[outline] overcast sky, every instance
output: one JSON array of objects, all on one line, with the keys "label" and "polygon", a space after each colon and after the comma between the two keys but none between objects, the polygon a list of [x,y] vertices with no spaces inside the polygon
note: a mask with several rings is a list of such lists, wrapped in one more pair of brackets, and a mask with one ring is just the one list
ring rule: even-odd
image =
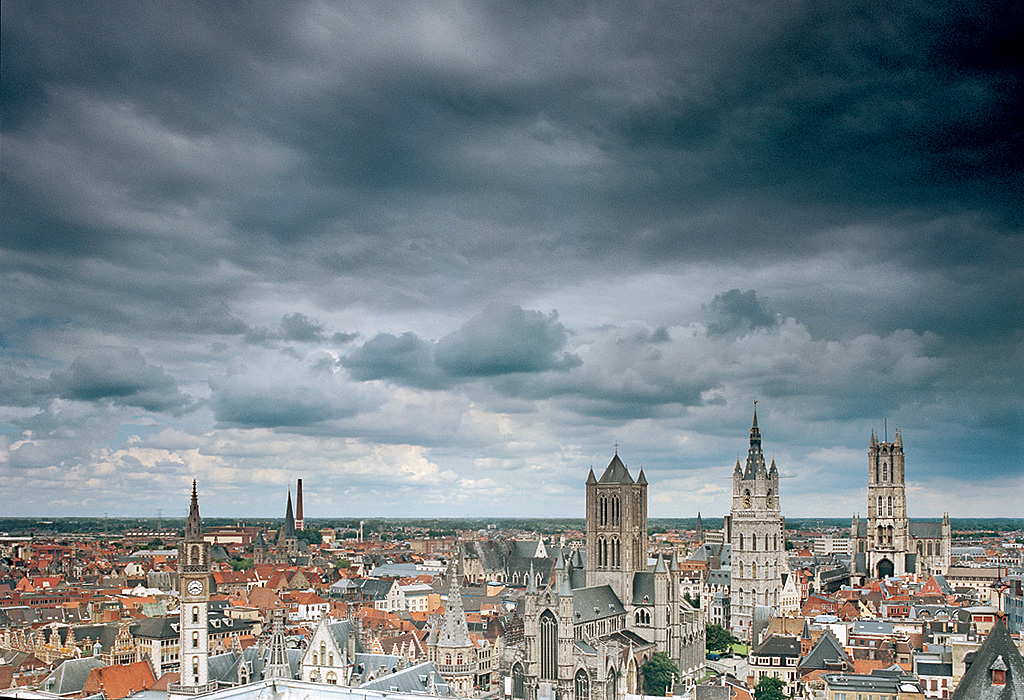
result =
[{"label": "overcast sky", "polygon": [[866,511],[866,455],[871,429],[903,430],[910,516],[1024,516],[1024,318],[1022,4],[1013,2],[585,2],[356,3],[62,2],[5,0],[2,5],[2,226],[0,246],[0,511],[5,515],[184,515],[191,478],[198,478],[204,516],[281,517],[288,487],[303,477],[307,516],[583,516],[585,475],[608,464],[615,446],[631,471],[646,470],[652,517],[722,516],[729,508],[732,464],[745,454],[755,398],[766,451],[783,473],[782,504],[786,516],[847,516]]}]

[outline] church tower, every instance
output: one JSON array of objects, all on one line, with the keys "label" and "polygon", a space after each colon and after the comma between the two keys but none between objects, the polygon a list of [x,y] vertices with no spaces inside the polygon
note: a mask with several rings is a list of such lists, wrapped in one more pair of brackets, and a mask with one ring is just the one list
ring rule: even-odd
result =
[{"label": "church tower", "polygon": [[633,601],[633,573],[647,572],[647,480],[641,469],[635,482],[616,452],[599,480],[590,470],[586,483],[586,586],[609,585],[621,601]]},{"label": "church tower", "polygon": [[873,577],[882,578],[906,573],[904,553],[910,551],[909,540],[909,523],[907,515],[904,474],[904,453],[901,434],[897,428],[893,442],[878,442],[876,434],[872,431],[868,455],[868,503],[867,522],[868,570]]},{"label": "church tower", "polygon": [[785,529],[780,510],[778,469],[773,458],[769,469],[765,463],[755,405],[748,452],[744,468],[737,459],[733,475],[733,501],[730,515],[731,571],[730,597],[731,601],[730,625],[733,633],[744,642],[755,644],[754,633],[755,608],[761,606],[778,608],[782,584],[782,575],[787,569],[785,562]]},{"label": "church tower", "polygon": [[209,643],[207,622],[211,565],[210,546],[203,538],[196,486],[194,481],[188,518],[186,522],[184,538],[178,548],[178,573],[180,601],[179,640],[180,675],[179,682],[169,686],[168,691],[170,699],[192,697],[211,692],[217,688],[216,682],[210,682],[208,674]]}]

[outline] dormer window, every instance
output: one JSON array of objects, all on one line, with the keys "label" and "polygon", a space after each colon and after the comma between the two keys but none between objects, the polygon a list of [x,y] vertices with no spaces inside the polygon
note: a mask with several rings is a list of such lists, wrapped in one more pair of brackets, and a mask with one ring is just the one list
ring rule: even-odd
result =
[{"label": "dormer window", "polygon": [[1001,655],[999,655],[992,663],[989,668],[991,672],[991,684],[994,686],[1006,686],[1006,673],[1007,667]]}]

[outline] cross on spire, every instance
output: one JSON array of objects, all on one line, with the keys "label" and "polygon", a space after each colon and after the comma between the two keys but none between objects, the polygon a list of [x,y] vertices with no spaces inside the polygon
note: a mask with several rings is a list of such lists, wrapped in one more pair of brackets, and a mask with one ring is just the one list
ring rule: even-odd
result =
[{"label": "cross on spire", "polygon": [[616,441],[613,444],[615,454],[617,454],[617,449],[619,445],[619,444],[616,439]]}]

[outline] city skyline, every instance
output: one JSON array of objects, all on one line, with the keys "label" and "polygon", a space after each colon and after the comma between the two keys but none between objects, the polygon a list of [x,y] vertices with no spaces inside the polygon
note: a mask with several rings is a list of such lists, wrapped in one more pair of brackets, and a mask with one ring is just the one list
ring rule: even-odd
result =
[{"label": "city skyline", "polygon": [[767,457],[779,464],[782,514],[793,517],[865,515],[870,431],[903,431],[909,517],[1019,517],[1024,481],[1024,318],[1022,87],[1016,36],[1021,8],[954,3],[762,5],[748,2],[465,6],[300,3],[220,9],[203,3],[99,5],[11,0],[2,4],[0,280],[0,467],[4,516],[169,515],[196,477],[208,517],[280,517],[287,485],[303,477],[307,516],[476,517],[581,513],[587,469],[603,469],[615,452],[650,481],[650,517],[720,516],[729,511],[731,468],[744,454],[755,399]]}]

